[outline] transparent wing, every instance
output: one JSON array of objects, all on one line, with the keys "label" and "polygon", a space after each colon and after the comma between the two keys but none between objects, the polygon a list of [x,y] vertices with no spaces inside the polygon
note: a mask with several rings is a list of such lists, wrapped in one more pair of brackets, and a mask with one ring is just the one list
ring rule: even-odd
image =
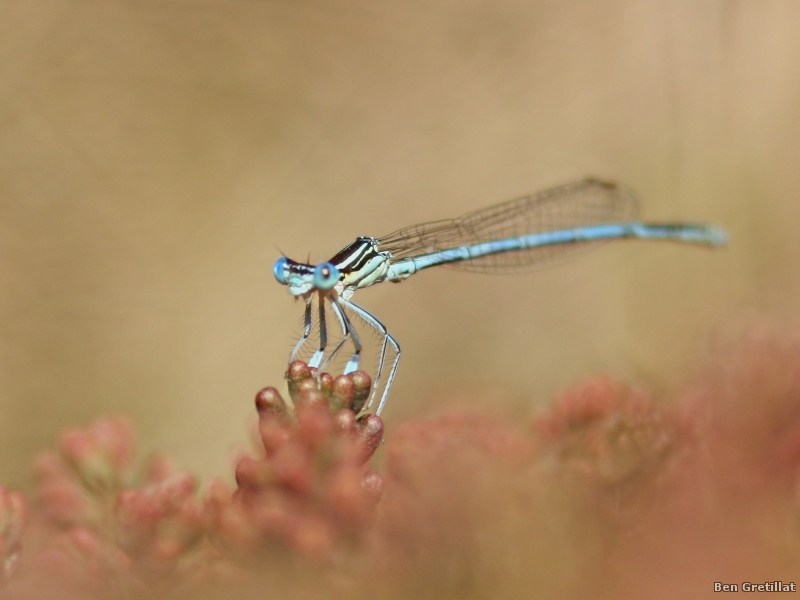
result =
[{"label": "transparent wing", "polygon": [[[625,186],[595,179],[587,179],[550,189],[473,212],[456,219],[437,221],[404,228],[379,239],[381,250],[389,250],[396,259],[418,256],[460,246],[529,234],[572,229],[594,225],[635,221],[639,212],[634,194]],[[595,247],[605,241],[593,241],[576,244],[553,245],[493,255],[445,265],[460,270],[493,273],[504,273],[530,270],[576,253]]]}]

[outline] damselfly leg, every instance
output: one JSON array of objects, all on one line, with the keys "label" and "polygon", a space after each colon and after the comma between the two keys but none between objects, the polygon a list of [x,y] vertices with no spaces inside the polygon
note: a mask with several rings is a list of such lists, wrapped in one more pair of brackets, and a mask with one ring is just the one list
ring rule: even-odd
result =
[{"label": "damselfly leg", "polygon": [[295,360],[308,340],[312,330],[312,297],[310,294],[306,299],[306,304],[304,314],[304,329],[301,338],[299,339],[290,355],[289,360],[290,365]]},{"label": "damselfly leg", "polygon": [[340,297],[338,301],[363,319],[365,323],[381,336],[382,340],[378,364],[371,394],[365,408],[371,408],[376,394],[380,387],[380,382],[385,364],[388,345],[394,349],[394,355],[385,386],[375,414],[380,414],[388,397],[399,362],[401,353],[400,346],[382,323],[370,313],[350,301]]},{"label": "damselfly leg", "polygon": [[[339,303],[340,299],[330,298],[331,306],[345,327],[346,331],[345,336],[336,349],[337,352],[348,338],[352,341],[354,348],[354,353],[343,370],[343,374],[349,374],[359,369],[361,353],[363,348],[358,334],[350,319]],[[333,352],[330,358],[333,359]]]},{"label": "damselfly leg", "polygon": [[308,363],[309,367],[314,368],[318,368],[325,355],[325,350],[327,346],[327,326],[325,312],[325,298],[323,294],[319,292],[318,305],[318,314],[319,340],[320,344],[318,349],[311,358]]},{"label": "damselfly leg", "polygon": [[[308,296],[305,307],[303,333],[293,349],[289,359],[290,363],[302,355],[302,350],[311,338],[312,333],[316,330],[319,337],[319,347],[307,361],[310,368],[324,369],[338,354],[347,341],[351,340],[354,347],[354,353],[343,370],[344,375],[359,370],[361,353],[363,348],[357,331],[344,310],[337,301],[319,292],[317,296],[317,319],[316,328],[313,318],[313,301],[314,293]],[[342,331],[342,337],[336,344],[332,351],[326,353],[328,342],[328,316],[326,316],[326,302],[329,302]]]},{"label": "damselfly leg", "polygon": [[318,368],[321,371],[325,370],[328,366],[337,356],[339,352],[344,345],[350,338],[350,332],[341,309],[339,306],[332,303],[332,309],[339,323],[342,333],[342,337]]}]

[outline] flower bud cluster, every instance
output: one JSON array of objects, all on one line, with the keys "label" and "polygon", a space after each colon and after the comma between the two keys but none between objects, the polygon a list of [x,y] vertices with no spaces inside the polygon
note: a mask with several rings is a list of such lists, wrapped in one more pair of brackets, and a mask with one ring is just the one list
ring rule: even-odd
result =
[{"label": "flower bud cluster", "polygon": [[382,441],[384,422],[375,414],[356,415],[370,394],[371,381],[368,374],[359,371],[334,378],[325,372],[320,374],[298,360],[290,365],[287,375],[294,412],[290,410],[278,391],[268,386],[255,396],[259,419],[258,431],[264,454],[260,458],[245,457],[240,460],[236,469],[237,489],[232,495],[223,483],[215,481],[209,492],[208,502],[214,534],[222,546],[251,556],[276,546],[288,547],[305,556],[325,560],[341,543],[355,538],[371,521],[383,488],[383,479],[366,464]]}]

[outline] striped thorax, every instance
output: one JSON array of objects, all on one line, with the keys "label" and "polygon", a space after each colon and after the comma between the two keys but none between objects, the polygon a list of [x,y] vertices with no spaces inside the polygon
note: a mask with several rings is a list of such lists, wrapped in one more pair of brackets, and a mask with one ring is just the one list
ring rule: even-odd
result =
[{"label": "striped thorax", "polygon": [[278,282],[287,286],[290,293],[295,296],[305,296],[314,291],[326,292],[332,290],[347,299],[357,290],[385,280],[392,256],[390,252],[382,252],[378,250],[379,240],[369,237],[360,237],[343,249],[327,262],[314,265],[294,261],[286,257],[281,257],[274,265],[274,275]]}]

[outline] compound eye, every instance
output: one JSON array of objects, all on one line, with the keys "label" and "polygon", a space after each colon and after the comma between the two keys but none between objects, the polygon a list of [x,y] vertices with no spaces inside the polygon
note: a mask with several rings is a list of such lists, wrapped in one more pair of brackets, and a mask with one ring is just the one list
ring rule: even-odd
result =
[{"label": "compound eye", "polygon": [[316,266],[314,270],[314,285],[317,289],[325,291],[334,287],[338,281],[340,274],[337,268],[332,263],[323,263]]},{"label": "compound eye", "polygon": [[285,285],[287,284],[286,273],[286,266],[289,260],[285,257],[280,257],[276,262],[273,268],[273,273],[277,281],[281,284]]}]

